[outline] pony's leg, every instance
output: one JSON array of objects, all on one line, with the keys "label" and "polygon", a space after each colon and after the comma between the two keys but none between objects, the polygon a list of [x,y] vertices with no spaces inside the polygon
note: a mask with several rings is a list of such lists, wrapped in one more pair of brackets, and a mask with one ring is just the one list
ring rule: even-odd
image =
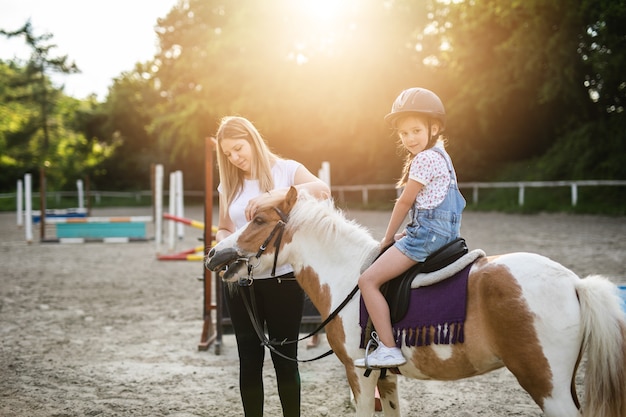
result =
[{"label": "pony's leg", "polygon": [[[527,361],[524,368],[520,363],[505,362],[510,371],[514,374],[520,384],[530,395],[543,411],[546,417],[575,417],[581,415],[577,406],[577,400],[572,393],[572,385],[577,365],[576,359],[565,360],[567,349],[563,348],[560,353],[563,358],[550,358],[550,355],[546,355],[548,364],[544,369],[536,369]],[[540,358],[538,352],[535,358]],[[553,350],[558,349],[552,345]]]},{"label": "pony's leg", "polygon": [[354,397],[356,413],[356,417],[371,417],[375,411],[375,391],[378,386],[383,413],[385,417],[400,417],[400,408],[397,384],[397,375],[387,372],[386,377],[381,379],[379,370],[372,371],[369,377],[364,377],[364,370],[359,370],[358,379],[360,393]]},{"label": "pony's leg", "polygon": [[378,379],[379,371],[373,371],[368,377],[364,376],[364,370],[360,368],[356,368],[357,378],[357,386],[351,388],[354,396],[354,403],[357,417],[370,417],[374,415],[375,409],[375,393],[376,383]]},{"label": "pony's leg", "polygon": [[378,379],[377,385],[380,396],[380,400],[382,407],[385,416],[400,416],[400,406],[399,401],[397,379],[398,379],[397,375],[389,372],[387,372],[386,377]]},{"label": "pony's leg", "polygon": [[[516,305],[512,302],[508,303],[508,317],[501,315],[497,320],[506,329],[517,329],[517,333],[501,331],[496,339],[501,358],[506,367],[513,373],[521,385],[543,411],[546,417],[574,417],[579,415],[577,400],[572,394],[572,386],[579,360],[582,340],[580,328],[580,310],[575,296],[566,296],[566,289],[560,292],[562,294],[559,307],[560,314],[556,316],[535,306],[533,310],[538,318],[534,320],[529,309],[522,305]],[[491,324],[493,328],[498,328],[494,320]]]}]

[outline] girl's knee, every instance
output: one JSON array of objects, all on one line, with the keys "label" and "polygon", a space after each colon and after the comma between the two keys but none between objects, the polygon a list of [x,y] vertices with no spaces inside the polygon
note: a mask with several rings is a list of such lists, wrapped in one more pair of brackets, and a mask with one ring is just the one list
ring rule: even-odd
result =
[{"label": "girl's knee", "polygon": [[370,276],[367,275],[367,274],[363,274],[359,277],[358,282],[358,286],[361,291],[366,291],[370,290],[374,287],[375,287],[374,283]]}]

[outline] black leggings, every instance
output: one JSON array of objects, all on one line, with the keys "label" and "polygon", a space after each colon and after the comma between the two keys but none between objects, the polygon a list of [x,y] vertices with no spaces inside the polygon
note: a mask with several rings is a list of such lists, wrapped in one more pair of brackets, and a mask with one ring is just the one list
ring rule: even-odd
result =
[{"label": "black leggings", "polygon": [[[239,287],[233,291],[228,289],[228,285],[224,285],[224,298],[230,314],[237,342],[240,362],[240,389],[245,417],[263,417],[264,396],[262,372],[266,346],[262,345],[250,319],[242,298],[242,292],[245,292],[246,297],[250,302],[250,291],[254,292],[257,311],[259,321],[267,326],[267,330],[270,340],[298,340],[303,311],[304,293],[296,280],[282,280],[278,278],[256,279],[250,287]],[[278,390],[284,417],[300,417],[300,376],[297,362],[285,359],[273,353],[271,355],[275,370]],[[297,358],[297,342],[276,347],[278,351],[291,358]]]}]

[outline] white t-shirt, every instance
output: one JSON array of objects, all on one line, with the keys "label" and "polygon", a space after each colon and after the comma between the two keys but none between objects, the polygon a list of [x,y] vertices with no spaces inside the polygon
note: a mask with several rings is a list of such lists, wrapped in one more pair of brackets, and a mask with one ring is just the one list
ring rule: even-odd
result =
[{"label": "white t-shirt", "polygon": [[[428,149],[417,154],[412,161],[409,174],[409,178],[424,185],[423,189],[416,195],[416,205],[418,209],[431,209],[436,207],[442,203],[446,196],[450,185],[451,177],[446,160],[441,154],[432,149]],[[438,142],[435,146],[442,147]]]},{"label": "white t-shirt", "polygon": [[[245,217],[245,209],[248,204],[249,200],[258,196],[262,193],[260,189],[258,180],[244,180],[243,187],[240,193],[234,198],[229,207],[229,216],[234,223],[237,230],[246,225],[247,221]],[[287,188],[294,185],[296,172],[302,164],[293,160],[277,159],[271,170],[274,182],[274,189]],[[276,277],[293,271],[290,265],[282,265],[276,268]],[[255,274],[254,278],[265,278],[270,277],[270,270],[265,274]],[[222,192],[221,183],[218,187],[218,191]]]}]

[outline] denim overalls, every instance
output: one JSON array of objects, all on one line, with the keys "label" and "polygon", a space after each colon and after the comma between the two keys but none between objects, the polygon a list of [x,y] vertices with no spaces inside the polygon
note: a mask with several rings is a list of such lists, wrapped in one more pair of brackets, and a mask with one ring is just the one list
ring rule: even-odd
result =
[{"label": "denim overalls", "polygon": [[410,211],[411,222],[406,227],[406,235],[399,240],[395,242],[395,247],[408,257],[417,262],[423,262],[432,253],[446,244],[459,237],[461,224],[462,212],[466,205],[466,201],[460,192],[458,187],[456,174],[450,158],[446,151],[438,146],[430,148],[439,153],[445,158],[451,178],[449,188],[446,196],[440,205],[432,209],[416,209],[415,202]]}]

